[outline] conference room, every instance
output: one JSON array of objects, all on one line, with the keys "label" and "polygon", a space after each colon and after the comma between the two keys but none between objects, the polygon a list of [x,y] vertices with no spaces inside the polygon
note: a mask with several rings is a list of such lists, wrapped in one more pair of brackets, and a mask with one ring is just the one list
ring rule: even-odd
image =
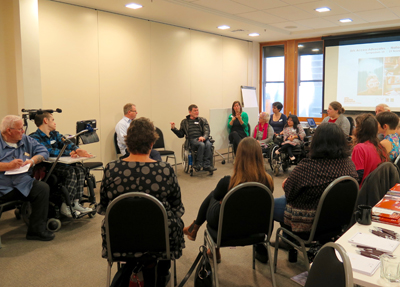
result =
[{"label": "conference room", "polygon": [[[185,226],[193,222],[202,201],[215,187],[219,179],[233,172],[232,160],[223,164],[221,157],[216,156],[214,175],[201,174],[192,177],[183,171],[180,156],[184,140],[178,138],[171,132],[170,122],[180,123],[188,114],[188,106],[195,103],[199,108],[199,116],[208,119],[217,151],[228,157],[227,121],[222,123],[225,135],[219,136],[220,127],[210,120],[214,110],[231,110],[233,101],[242,101],[241,86],[255,87],[258,101],[258,113],[264,111],[272,114],[271,104],[277,100],[283,103],[283,115],[297,115],[303,124],[310,117],[320,124],[331,101],[338,100],[346,109],[346,116],[353,116],[362,111],[374,112],[376,104],[387,103],[395,112],[400,111],[396,87],[397,76],[395,71],[400,45],[385,44],[392,53],[382,53],[380,38],[385,37],[391,41],[400,22],[400,5],[394,1],[322,1],[266,1],[224,0],[214,1],[154,0],[136,1],[144,7],[133,10],[126,7],[125,1],[93,1],[7,0],[0,3],[0,91],[1,97],[0,118],[10,114],[21,115],[21,109],[62,109],[62,113],[56,113],[57,130],[74,135],[77,121],[96,119],[97,123],[99,142],[81,146],[105,165],[117,159],[113,140],[116,123],[123,117],[123,106],[127,103],[135,103],[139,117],[147,117],[163,132],[166,148],[175,152],[178,164],[178,176],[185,212],[183,219]],[[16,220],[12,210],[2,214],[0,221],[1,248],[0,253],[0,277],[5,286],[26,285],[70,286],[80,284],[95,286],[106,284],[107,261],[101,258],[101,244],[100,227],[103,216],[65,221],[52,242],[32,242],[25,239],[26,227],[23,222]],[[269,267],[257,261],[253,271],[251,246],[222,249],[222,262],[218,267],[220,286],[272,286]],[[278,286],[299,286],[289,278],[306,271],[300,254],[297,263],[288,263],[287,252],[279,251],[276,279]],[[182,256],[177,262],[178,282],[182,279],[193,262],[203,241],[204,225],[195,242],[187,240]],[[354,62],[352,48],[342,52],[350,43],[338,47],[337,41],[346,41],[360,34],[360,39],[371,38],[369,33],[373,33],[375,41],[374,60],[359,47],[359,62]],[[372,82],[381,88],[381,97],[361,93],[368,90],[367,76],[370,71],[363,72],[365,66],[372,67],[379,79]],[[275,176],[269,167],[267,171],[274,179],[274,197],[283,196],[282,182],[293,169]],[[99,182],[103,176],[102,171],[92,171],[98,182],[96,189],[97,195],[100,189]],[[252,134],[259,118],[252,116],[249,120]],[[329,5],[332,11],[318,13],[315,9]],[[27,134],[37,130],[31,120]],[[343,23],[338,21],[350,17],[353,22]],[[308,52],[302,54],[300,45],[304,45]],[[222,25],[229,25],[228,30],[217,29]],[[314,43],[323,49],[312,51]],[[301,68],[306,66],[310,69],[303,74]],[[311,79],[305,76],[314,69]],[[349,76],[349,67],[356,71]],[[275,65],[268,69],[270,61]],[[277,77],[271,79],[269,72]]]}]

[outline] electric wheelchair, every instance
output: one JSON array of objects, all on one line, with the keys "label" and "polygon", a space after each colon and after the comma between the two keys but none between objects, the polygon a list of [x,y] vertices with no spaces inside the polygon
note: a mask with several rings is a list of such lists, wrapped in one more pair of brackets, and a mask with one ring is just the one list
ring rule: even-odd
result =
[{"label": "electric wheelchair", "polygon": [[[203,173],[207,171],[195,171],[194,167],[196,163],[197,155],[197,150],[190,145],[190,142],[187,138],[185,142],[182,146],[182,154],[181,152],[182,162],[183,168],[185,173],[189,173],[191,177],[192,175],[193,177],[194,171]],[[215,151],[214,145],[215,140],[213,140],[211,136],[208,140],[209,140],[212,145],[211,148],[211,156],[212,154],[211,163],[210,167],[214,167],[215,163],[214,153]],[[213,171],[208,171],[209,175],[213,175]],[[225,160],[223,160],[221,164],[225,164]]]},{"label": "electric wheelchair", "polygon": [[281,147],[281,144],[276,144],[270,149],[271,151],[269,155],[269,161],[271,169],[274,173],[276,177],[279,173],[279,168],[280,170],[281,166],[283,171],[287,171],[292,165],[297,165],[302,159],[306,158],[308,154],[311,141],[311,137],[306,136],[300,145],[301,146],[296,146],[292,148],[293,155],[295,156],[295,160],[290,160],[289,156],[286,152],[282,152],[279,154],[274,153]]}]

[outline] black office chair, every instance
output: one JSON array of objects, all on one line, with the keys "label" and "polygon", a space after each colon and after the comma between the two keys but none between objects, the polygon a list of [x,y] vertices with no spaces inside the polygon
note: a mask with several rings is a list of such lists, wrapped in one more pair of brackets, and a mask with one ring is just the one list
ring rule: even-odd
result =
[{"label": "black office chair", "polygon": [[[210,249],[213,254],[214,265],[214,270],[213,274],[215,287],[219,287],[216,253],[216,248],[232,246],[242,246],[253,245],[253,269],[255,269],[255,244],[262,243],[268,251],[269,249],[269,243],[272,230],[272,226],[274,203],[274,199],[270,190],[264,184],[253,182],[249,182],[240,184],[229,191],[222,201],[219,218],[218,230],[214,230],[208,224],[205,231],[204,240],[206,246],[210,246]],[[268,254],[273,286],[276,286],[273,268],[271,251]]]},{"label": "black office chair", "polygon": [[[308,275],[305,287],[318,287],[322,286],[327,287],[353,287],[353,272],[350,260],[345,250],[341,245],[331,242],[329,242],[322,247],[317,254]],[[335,251],[337,251],[341,258],[338,258]]]},{"label": "black office chair", "polygon": [[[283,227],[278,228],[276,233],[275,256],[274,255],[275,272],[276,272],[279,243],[279,240],[282,240],[303,253],[307,270],[310,268],[309,260],[307,254],[306,245],[308,245],[315,241],[320,242],[327,242],[334,238],[343,234],[348,225],[350,224],[357,201],[359,189],[359,185],[355,179],[349,176],[342,176],[333,181],[324,191],[319,201],[315,216],[309,236],[306,238],[302,238],[297,234]],[[283,236],[284,233],[296,240],[294,242]]]},{"label": "black office chair", "polygon": [[172,150],[166,150],[165,147],[164,139],[162,131],[157,127],[156,126],[156,131],[159,136],[158,140],[157,140],[153,146],[153,149],[157,149],[161,156],[166,156],[166,162],[168,162],[169,157],[172,157],[174,159],[175,163],[175,172],[177,177],[177,166],[175,152]]},{"label": "black office chair", "polygon": [[115,131],[114,136],[114,146],[116,154],[116,158],[117,160],[121,157],[118,155],[121,155],[121,152],[119,147],[118,145],[117,134]]},{"label": "black office chair", "polygon": [[107,259],[108,263],[107,278],[107,286],[110,286],[111,274],[111,269],[114,262],[120,262],[135,261],[139,258],[136,255],[146,253],[151,255],[160,253],[165,254],[165,260],[173,260],[174,278],[171,282],[176,286],[176,263],[171,253],[169,239],[168,218],[165,208],[158,199],[152,196],[141,192],[130,192],[119,196],[111,202],[107,208],[105,218],[105,222],[107,246]]}]

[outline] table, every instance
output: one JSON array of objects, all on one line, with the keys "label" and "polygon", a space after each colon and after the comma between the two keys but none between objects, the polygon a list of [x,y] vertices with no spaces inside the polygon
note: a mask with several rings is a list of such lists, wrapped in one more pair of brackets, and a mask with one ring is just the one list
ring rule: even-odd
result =
[{"label": "table", "polygon": [[[380,227],[392,230],[400,234],[400,227],[395,226],[376,222],[372,222],[372,225],[362,225],[357,223],[354,225],[335,242],[339,244],[345,249],[347,253],[356,253],[357,248],[349,243],[348,240],[358,232],[369,233],[369,229],[373,229],[374,226]],[[366,275],[357,272],[353,272],[353,283],[356,284],[367,287],[400,287],[400,283],[391,283],[387,281],[380,277],[380,266],[375,273],[371,276]],[[393,254],[400,257],[400,245]]]}]

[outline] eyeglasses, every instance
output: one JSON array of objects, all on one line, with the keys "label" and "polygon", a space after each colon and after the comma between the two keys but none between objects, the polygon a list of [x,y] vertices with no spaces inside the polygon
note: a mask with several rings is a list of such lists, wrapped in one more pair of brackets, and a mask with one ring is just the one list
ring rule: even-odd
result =
[{"label": "eyeglasses", "polygon": [[10,128],[10,129],[19,130],[17,131],[21,132],[25,130],[22,128],[18,129],[14,128]]},{"label": "eyeglasses", "polygon": [[137,113],[136,109],[135,111],[133,110],[131,110],[129,111]]}]

